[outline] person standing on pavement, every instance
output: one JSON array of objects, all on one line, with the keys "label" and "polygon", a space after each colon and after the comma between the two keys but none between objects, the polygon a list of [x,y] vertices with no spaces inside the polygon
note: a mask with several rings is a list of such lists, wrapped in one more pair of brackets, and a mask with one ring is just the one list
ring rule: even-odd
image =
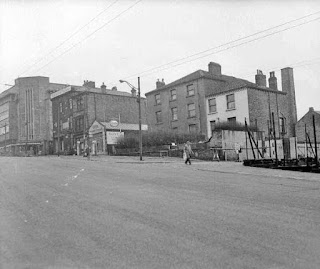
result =
[{"label": "person standing on pavement", "polygon": [[192,153],[193,155],[193,152],[191,148],[190,142],[188,140],[184,146],[183,154],[184,156],[185,164],[189,163],[190,166],[191,164],[191,159],[190,161],[191,155]]}]

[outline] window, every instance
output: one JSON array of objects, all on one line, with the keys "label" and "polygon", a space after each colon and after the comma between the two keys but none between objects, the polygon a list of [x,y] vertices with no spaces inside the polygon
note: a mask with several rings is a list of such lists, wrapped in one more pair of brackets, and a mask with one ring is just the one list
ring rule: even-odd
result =
[{"label": "window", "polygon": [[281,117],[280,116],[279,121],[280,132],[282,135],[286,134],[285,122],[285,118]]},{"label": "window", "polygon": [[178,110],[177,107],[173,107],[175,108],[171,108],[172,119],[173,121],[178,120],[178,115],[177,114]]},{"label": "window", "polygon": [[195,115],[195,104],[193,103],[189,104],[188,104],[187,108],[188,112],[188,118],[195,117],[196,113]]},{"label": "window", "polygon": [[83,103],[83,99],[84,98],[80,97],[78,98],[77,99],[77,109],[78,111],[83,109],[84,108]]},{"label": "window", "polygon": [[214,97],[213,99],[209,99],[208,101],[209,109],[209,113],[213,113],[217,111],[216,108],[216,100]]},{"label": "window", "polygon": [[59,111],[62,112],[62,103],[60,101],[59,106]]},{"label": "window", "polygon": [[69,105],[71,111],[73,107],[72,100],[72,99],[69,99]]},{"label": "window", "polygon": [[156,94],[155,97],[155,104],[157,105],[161,104],[160,95],[161,94]]},{"label": "window", "polygon": [[157,123],[161,123],[162,122],[161,111],[157,111],[159,112],[156,112],[156,121]]},{"label": "window", "polygon": [[226,96],[227,100],[227,109],[235,109],[235,101],[234,94],[231,94]]},{"label": "window", "polygon": [[75,123],[76,132],[77,131],[82,131],[84,126],[83,123],[84,125],[83,117],[78,117],[80,118],[76,118]]},{"label": "window", "polygon": [[196,124],[193,124],[189,125],[189,132],[192,133],[196,133],[197,131],[197,125]]},{"label": "window", "polygon": [[71,115],[69,118],[69,129],[72,129],[73,127],[73,118]]},{"label": "window", "polygon": [[227,118],[227,121],[230,123],[235,124],[236,122],[236,117],[229,117],[231,118]]},{"label": "window", "polygon": [[195,90],[193,84],[189,84],[191,85],[187,85],[187,96],[191,96],[195,95]]},{"label": "window", "polygon": [[62,132],[63,126],[63,122],[64,121],[60,120],[59,127],[59,128]]},{"label": "window", "polygon": [[170,95],[170,100],[173,101],[177,99],[176,92],[176,90],[174,89],[170,91],[171,97]]},{"label": "window", "polygon": [[210,122],[211,134],[215,128],[216,121],[214,120],[212,121],[210,121]]}]

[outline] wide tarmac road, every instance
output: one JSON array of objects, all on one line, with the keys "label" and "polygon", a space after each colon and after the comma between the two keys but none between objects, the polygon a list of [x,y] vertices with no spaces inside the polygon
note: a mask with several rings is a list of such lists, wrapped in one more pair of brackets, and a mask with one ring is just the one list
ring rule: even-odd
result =
[{"label": "wide tarmac road", "polygon": [[0,160],[0,268],[51,268],[147,268],[303,268],[320,269],[320,178],[286,176],[285,172],[262,169],[254,170],[250,168],[244,173],[235,172],[229,162],[221,172],[212,170],[215,165],[223,168],[224,164],[195,162],[190,166],[184,165],[181,160],[168,162],[133,162],[111,157],[102,161],[88,161],[84,158],[66,157],[2,158]]}]

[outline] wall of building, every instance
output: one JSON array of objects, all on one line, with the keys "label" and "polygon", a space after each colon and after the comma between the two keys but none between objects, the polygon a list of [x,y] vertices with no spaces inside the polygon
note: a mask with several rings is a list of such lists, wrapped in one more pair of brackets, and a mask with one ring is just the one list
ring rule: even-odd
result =
[{"label": "wall of building", "polygon": [[272,112],[274,114],[275,128],[277,138],[282,136],[279,132],[280,118],[282,117],[286,119],[286,132],[283,137],[291,137],[295,136],[295,132],[292,132],[290,125],[292,121],[288,121],[291,117],[289,110],[290,103],[288,101],[288,95],[280,91],[267,91],[252,89],[248,89],[249,113],[249,117],[250,125],[255,126],[256,122],[259,130],[264,131],[267,137],[268,133],[268,122],[270,124],[272,116]]},{"label": "wall of building", "polygon": [[[59,151],[69,151],[73,148],[76,148],[77,140],[81,143],[80,147],[84,150],[84,136],[88,137],[88,130],[95,120],[102,122],[110,122],[111,120],[115,120],[119,121],[119,115],[121,123],[139,123],[139,111],[137,97],[120,94],[119,95],[93,92],[91,91],[81,91],[73,90],[52,98],[53,131],[54,136],[55,152],[58,150],[58,135],[59,137],[60,146]],[[146,113],[146,98],[141,98],[141,124],[147,124]],[[83,128],[79,129],[76,129],[76,121],[81,118],[83,119]],[[82,99],[82,109],[78,110],[77,103],[77,99]],[[72,100],[72,109],[70,106],[70,100]],[[62,105],[62,111],[60,111],[60,102]],[[58,122],[61,121],[59,131]],[[72,124],[70,124],[70,118],[72,118]]]},{"label": "wall of building", "polygon": [[[89,124],[90,127],[94,121],[97,120],[101,122],[108,122],[112,120],[119,120],[120,115],[120,121],[124,123],[139,123],[139,104],[136,97],[115,95],[102,94],[98,93],[89,93],[88,96],[88,106]],[[146,124],[146,99],[141,97],[141,120],[142,124]]]},{"label": "wall of building", "polygon": [[320,143],[320,114],[314,111],[311,107],[308,112],[297,122],[295,130],[296,130],[296,135],[299,143],[304,143],[306,140],[305,129],[309,135],[311,142],[314,143],[314,137],[313,120],[313,116],[315,117],[315,121],[316,137],[317,143]]},{"label": "wall of building", "polygon": [[[209,97],[206,98],[206,103],[205,105],[207,113],[207,128],[208,132],[207,133],[208,137],[211,137],[212,130],[209,122],[214,121],[217,123],[222,122],[226,122],[228,118],[235,117],[237,122],[244,124],[245,122],[245,118],[249,119],[248,95],[247,89],[243,89],[235,91],[221,94]],[[234,93],[235,99],[235,109],[227,110],[227,102],[226,95]],[[216,100],[217,111],[209,114],[209,103],[208,105],[209,100],[215,98]]]},{"label": "wall of building", "polygon": [[[184,83],[171,88],[167,88],[147,95],[147,111],[148,122],[150,127],[149,130],[152,131],[171,131],[175,130],[181,133],[189,133],[189,125],[196,124],[198,132],[204,133],[206,128],[204,120],[200,121],[205,111],[204,107],[200,101],[202,97],[200,96],[203,91],[203,80],[195,80],[188,83]],[[195,105],[195,111],[196,117],[188,118],[187,104],[194,103]],[[187,85],[191,85],[189,84],[194,84],[195,95],[191,96],[187,96]],[[171,109],[177,107],[178,109],[177,115],[178,119],[176,120],[172,120]],[[156,112],[161,110],[162,116],[162,123],[156,123]],[[176,89],[177,98],[174,101],[170,100],[171,94],[171,90]],[[156,105],[155,100],[155,95],[160,93],[161,104]]]}]

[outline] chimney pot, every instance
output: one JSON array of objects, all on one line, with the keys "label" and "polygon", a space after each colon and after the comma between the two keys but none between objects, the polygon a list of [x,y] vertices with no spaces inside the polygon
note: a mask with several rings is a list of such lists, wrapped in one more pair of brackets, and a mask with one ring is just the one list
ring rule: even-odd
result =
[{"label": "chimney pot", "polygon": [[160,88],[166,85],[165,84],[164,79],[163,78],[161,82],[159,79],[158,79],[156,83],[156,89]]},{"label": "chimney pot", "polygon": [[100,88],[101,88],[101,92],[104,93],[106,93],[106,85],[104,83],[103,81],[103,83]]}]

